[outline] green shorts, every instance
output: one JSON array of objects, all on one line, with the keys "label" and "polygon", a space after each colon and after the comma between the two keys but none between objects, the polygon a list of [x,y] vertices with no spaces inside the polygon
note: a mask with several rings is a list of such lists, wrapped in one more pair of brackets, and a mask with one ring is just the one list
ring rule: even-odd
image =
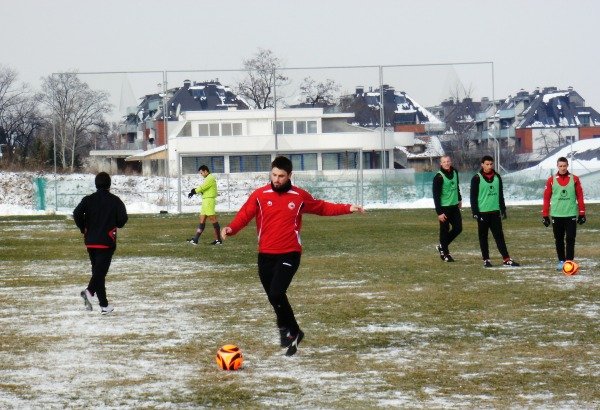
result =
[{"label": "green shorts", "polygon": [[215,209],[216,207],[216,198],[204,198],[203,197],[201,206],[200,215],[212,216],[217,214],[216,213]]}]

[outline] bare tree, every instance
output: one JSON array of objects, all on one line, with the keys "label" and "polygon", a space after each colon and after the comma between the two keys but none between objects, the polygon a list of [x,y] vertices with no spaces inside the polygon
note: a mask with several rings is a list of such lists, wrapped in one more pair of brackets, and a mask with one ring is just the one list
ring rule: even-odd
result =
[{"label": "bare tree", "polygon": [[337,93],[341,87],[335,80],[327,79],[323,82],[318,82],[309,76],[303,79],[300,85],[300,94],[304,97],[305,101],[313,106],[317,104],[334,104],[336,99],[338,98]]},{"label": "bare tree", "polygon": [[[246,72],[246,78],[238,82],[236,86],[236,92],[252,102],[256,108],[263,109],[273,107],[275,103],[274,96],[274,87],[286,82],[289,78],[277,72],[281,67],[281,63],[271,50],[259,49],[257,53],[251,58],[243,61],[243,65]],[[277,102],[283,98],[277,97]]]},{"label": "bare tree", "polygon": [[39,130],[43,127],[44,121],[41,113],[39,109],[39,101],[33,96],[29,95],[20,97],[18,103],[10,107],[7,111],[3,127],[10,138],[7,139],[8,155],[11,162],[19,161],[21,165],[24,165],[36,138],[38,137]]},{"label": "bare tree", "polygon": [[0,144],[6,146],[5,150],[10,162],[14,154],[13,142],[15,137],[14,132],[14,109],[22,102],[29,92],[27,84],[17,84],[17,72],[11,68],[5,67],[0,65]]},{"label": "bare tree", "polygon": [[82,150],[89,142],[92,132],[96,130],[103,120],[103,115],[110,112],[110,105],[108,101],[108,93],[90,89],[87,83],[81,81],[75,72],[51,75],[43,79],[41,99],[47,107],[51,110],[50,114],[55,125],[57,138],[56,145],[58,159],[64,169],[74,170],[77,156],[82,154]]},{"label": "bare tree", "polygon": [[[539,135],[536,139],[540,144],[538,149],[538,153],[544,156],[548,155],[554,150],[568,143],[569,143],[568,137],[563,136],[563,130],[559,128],[548,130],[542,130]],[[570,142],[573,142],[572,138]]]},{"label": "bare tree", "polygon": [[467,88],[461,82],[457,80],[454,85],[454,86],[449,89],[449,94],[452,99],[458,103],[466,98],[471,98],[474,91],[474,87],[471,83]]}]

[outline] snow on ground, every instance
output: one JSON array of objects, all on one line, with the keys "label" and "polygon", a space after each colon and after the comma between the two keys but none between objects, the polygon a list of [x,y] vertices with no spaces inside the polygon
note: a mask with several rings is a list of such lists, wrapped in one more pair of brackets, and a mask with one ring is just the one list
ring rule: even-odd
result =
[{"label": "snow on ground", "polygon": [[[524,189],[517,183],[524,182],[528,184],[535,181],[543,191],[543,181],[556,170],[556,161],[561,155],[570,159],[570,172],[583,176],[600,171],[600,139],[588,139],[575,142],[542,161],[534,167],[504,175],[505,185],[505,198],[508,205],[541,205],[541,195],[528,189]],[[0,215],[41,215],[54,212],[54,189],[51,185],[54,180],[53,174],[0,172]],[[177,195],[179,182],[176,178],[152,177],[113,175],[112,192],[120,196],[131,214],[154,214],[162,211],[177,212]],[[218,178],[220,194],[217,204],[217,211],[237,211],[252,190],[267,182],[269,176],[257,173],[248,175],[236,174]],[[68,202],[63,208],[59,207],[58,213],[69,214],[84,194],[95,192],[93,174],[70,174],[58,176],[61,198],[67,197]],[[386,202],[372,199],[365,202],[367,209],[433,208],[433,201],[427,188],[422,194],[415,193],[415,187],[405,186],[400,187],[404,190],[395,196],[390,195]],[[187,195],[190,188],[200,184],[201,180],[197,175],[185,175],[181,181],[181,212],[186,213],[198,212],[200,200],[196,197],[188,200]],[[44,178],[46,182],[46,202],[50,205],[44,210],[36,210],[36,188],[33,182],[37,178]],[[583,179],[586,200],[591,202],[600,200],[600,191],[594,187],[597,178],[589,180]],[[333,182],[327,186],[347,196],[337,199],[341,202],[352,202],[353,187],[343,187],[344,183],[337,184]],[[469,207],[468,181],[462,181],[463,206]],[[166,206],[167,193],[170,199],[169,206]],[[297,184],[302,187],[304,180]]]}]

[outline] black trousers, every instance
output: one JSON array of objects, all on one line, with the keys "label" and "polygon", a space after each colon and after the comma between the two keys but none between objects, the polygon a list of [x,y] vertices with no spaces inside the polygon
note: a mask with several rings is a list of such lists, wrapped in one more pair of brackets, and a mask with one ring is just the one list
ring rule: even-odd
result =
[{"label": "black trousers", "polygon": [[449,246],[453,241],[462,231],[462,218],[460,210],[458,206],[451,206],[449,207],[442,207],[443,212],[447,218],[445,222],[439,222],[440,227],[439,230],[439,242],[442,247],[442,249],[445,253],[449,253]]},{"label": "black trousers", "polygon": [[92,267],[92,276],[87,287],[92,295],[96,294],[98,298],[99,304],[102,307],[106,307],[108,304],[105,285],[105,278],[108,272],[112,259],[114,253],[114,249],[100,249],[88,248],[88,252]]},{"label": "black trousers", "polygon": [[[575,256],[575,247],[576,231],[577,225],[576,223],[577,217],[552,217],[552,224],[555,241],[556,250],[559,261],[573,260]],[[566,246],[565,243],[565,238],[566,240]]]},{"label": "black trousers", "polygon": [[483,260],[490,259],[489,253],[488,234],[491,231],[496,243],[498,250],[504,259],[508,258],[509,256],[503,232],[501,216],[500,211],[493,212],[481,213],[480,212],[478,222],[478,232],[479,242]]},{"label": "black trousers", "polygon": [[295,274],[299,267],[301,256],[300,252],[294,252],[283,254],[270,254],[258,253],[258,272],[262,285],[275,312],[276,316],[277,326],[280,328],[286,327],[293,335],[297,333],[299,329],[293,311],[286,294],[288,288]]}]

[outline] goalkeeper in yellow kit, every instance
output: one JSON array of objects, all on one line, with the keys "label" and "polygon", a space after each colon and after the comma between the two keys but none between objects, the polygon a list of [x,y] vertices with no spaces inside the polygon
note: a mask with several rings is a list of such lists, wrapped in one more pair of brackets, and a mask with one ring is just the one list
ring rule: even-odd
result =
[{"label": "goalkeeper in yellow kit", "polygon": [[201,175],[204,179],[203,183],[196,188],[192,188],[187,198],[191,198],[197,194],[202,195],[202,201],[198,226],[194,237],[188,240],[189,243],[193,245],[197,245],[200,236],[204,231],[207,217],[213,225],[215,240],[210,244],[215,245],[222,245],[221,231],[215,210],[216,206],[216,198],[218,194],[216,178],[211,174],[209,168],[205,165],[201,165],[198,170]]}]

